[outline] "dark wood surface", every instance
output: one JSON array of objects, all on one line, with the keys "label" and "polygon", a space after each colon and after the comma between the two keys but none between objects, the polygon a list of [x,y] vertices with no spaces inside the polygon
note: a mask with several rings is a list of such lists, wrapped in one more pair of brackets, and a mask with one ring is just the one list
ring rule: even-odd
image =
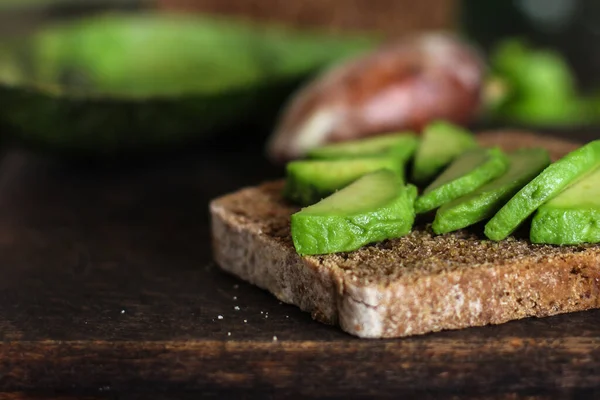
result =
[{"label": "dark wood surface", "polygon": [[51,398],[59,393],[62,398],[196,398],[200,395],[215,398],[274,398],[304,397],[345,398],[393,397],[436,398],[592,398],[600,396],[600,310],[396,340],[359,340],[331,327],[312,321],[310,316],[222,272],[212,263],[207,205],[209,198],[280,175],[281,171],[264,161],[258,145],[241,144],[230,148],[220,144],[155,161],[135,160],[125,164],[91,165],[63,162],[17,150],[8,150],[0,160],[0,336],[0,398]]}]

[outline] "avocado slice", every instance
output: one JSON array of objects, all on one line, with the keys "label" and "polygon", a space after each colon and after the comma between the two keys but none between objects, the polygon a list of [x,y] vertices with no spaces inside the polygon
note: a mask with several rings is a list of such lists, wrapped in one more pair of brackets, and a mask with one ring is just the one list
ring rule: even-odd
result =
[{"label": "avocado slice", "polygon": [[313,204],[328,196],[337,190],[341,189],[366,174],[383,169],[391,170],[403,178],[404,174],[404,166],[393,156],[374,156],[349,159],[323,160],[304,160],[289,162],[286,167],[286,184],[284,190],[284,197],[297,204],[304,206]]},{"label": "avocado slice", "polygon": [[274,117],[280,104],[302,80],[329,64],[369,49],[378,41],[371,37],[357,35],[337,36],[311,31],[290,30],[276,25],[259,25],[230,18],[206,16],[190,16],[148,12],[136,14],[107,14],[45,26],[33,34],[4,46],[0,52],[0,117],[13,127],[13,134],[22,141],[46,149],[78,153],[107,154],[132,149],[162,148],[167,145],[179,144],[211,135],[245,122],[267,120]]},{"label": "avocado slice", "polygon": [[415,209],[417,213],[424,213],[437,208],[451,201],[469,193],[475,190],[491,180],[503,174],[508,169],[508,161],[506,155],[500,150],[496,148],[489,149],[474,149],[466,152],[455,160],[433,183],[426,188],[421,196],[416,200]]},{"label": "avocado slice", "polygon": [[466,151],[478,146],[474,136],[469,132],[453,124],[443,121],[434,121],[427,126],[423,132],[422,139],[417,149],[413,162],[412,181],[421,184],[431,181],[440,171],[457,157]]},{"label": "avocado slice", "polygon": [[402,133],[393,133],[375,136],[375,137],[349,141],[327,145],[313,149],[308,154],[309,158],[323,159],[342,158],[347,158],[383,154],[392,154],[402,163],[406,162],[413,154],[416,149],[418,142],[416,135],[411,132],[404,132]]},{"label": "avocado slice", "polygon": [[504,239],[517,229],[520,224],[542,205],[563,191],[566,187],[600,166],[600,139],[589,143],[571,152],[549,166],[511,198],[488,222],[485,227],[485,234],[489,239],[498,241]]},{"label": "avocado slice", "polygon": [[508,155],[509,169],[502,175],[469,194],[445,204],[438,209],[432,227],[433,231],[437,234],[443,234],[467,227],[491,217],[519,190],[539,174],[545,168],[550,164],[550,158],[548,153],[545,149],[536,148],[516,150]]},{"label": "avocado slice", "polygon": [[533,218],[530,233],[530,239],[533,243],[563,245],[574,245],[584,243],[600,243],[600,169],[599,167],[567,188],[551,200],[539,207]]},{"label": "avocado slice", "polygon": [[291,231],[293,242],[297,252],[302,255],[310,255],[352,251],[370,243],[403,236],[409,233],[413,226],[415,215],[413,205],[417,192],[416,187],[404,184],[403,179],[394,172],[383,170],[365,175],[350,185],[319,202],[296,213],[291,216]]}]

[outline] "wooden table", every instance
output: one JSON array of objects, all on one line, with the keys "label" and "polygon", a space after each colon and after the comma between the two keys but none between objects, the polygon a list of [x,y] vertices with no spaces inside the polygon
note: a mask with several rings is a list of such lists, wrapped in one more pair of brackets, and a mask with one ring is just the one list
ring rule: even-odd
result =
[{"label": "wooden table", "polygon": [[211,148],[148,162],[138,160],[127,165],[94,166],[65,163],[11,149],[0,162],[0,335],[0,390],[7,393],[6,398],[22,398],[25,392],[46,398],[58,393],[69,399],[72,394],[88,398],[198,398],[199,393],[218,398],[281,398],[291,395],[308,397],[353,398],[413,396],[417,398],[518,398],[593,398],[600,393],[600,310],[542,319],[532,319],[496,326],[441,333],[399,340],[361,340],[316,322],[293,306],[282,304],[267,293],[220,272],[211,259],[207,202],[214,196],[282,174],[263,159],[259,146],[242,143],[225,151]]}]

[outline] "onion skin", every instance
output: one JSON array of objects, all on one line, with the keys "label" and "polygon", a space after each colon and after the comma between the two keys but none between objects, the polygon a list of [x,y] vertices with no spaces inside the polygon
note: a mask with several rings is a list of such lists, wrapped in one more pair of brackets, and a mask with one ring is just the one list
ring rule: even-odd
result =
[{"label": "onion skin", "polygon": [[329,143],[352,140],[394,131],[409,130],[420,132],[425,125],[434,120],[442,119],[461,125],[468,124],[477,116],[481,107],[481,95],[485,72],[485,64],[481,56],[471,47],[448,34],[435,33],[415,37],[387,44],[372,52],[337,65],[326,71],[294,94],[282,112],[279,122],[267,144],[267,154],[272,161],[281,162],[302,157],[311,149]]}]

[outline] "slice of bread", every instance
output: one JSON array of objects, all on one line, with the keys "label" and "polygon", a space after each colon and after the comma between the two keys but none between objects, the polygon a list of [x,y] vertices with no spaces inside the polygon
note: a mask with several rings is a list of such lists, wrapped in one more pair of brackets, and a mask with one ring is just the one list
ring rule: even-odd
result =
[{"label": "slice of bread", "polygon": [[[301,257],[295,252],[290,235],[289,216],[299,208],[286,203],[281,197],[283,182],[279,181],[244,189],[211,202],[213,244],[215,260],[223,269],[273,293],[281,301],[297,305],[321,322],[340,325],[347,333],[367,338],[400,337],[444,330],[503,323],[508,321],[532,316],[539,317],[599,307],[600,301],[600,245],[564,246],[533,245],[526,238],[528,233],[499,242],[484,240],[481,226],[441,236],[434,235],[426,223],[417,224],[412,233],[405,237],[367,246],[353,252],[319,256]],[[479,142],[486,145],[497,145],[508,150],[524,147],[546,147],[555,159],[576,148],[577,144],[522,132],[490,132],[478,135]]]}]

